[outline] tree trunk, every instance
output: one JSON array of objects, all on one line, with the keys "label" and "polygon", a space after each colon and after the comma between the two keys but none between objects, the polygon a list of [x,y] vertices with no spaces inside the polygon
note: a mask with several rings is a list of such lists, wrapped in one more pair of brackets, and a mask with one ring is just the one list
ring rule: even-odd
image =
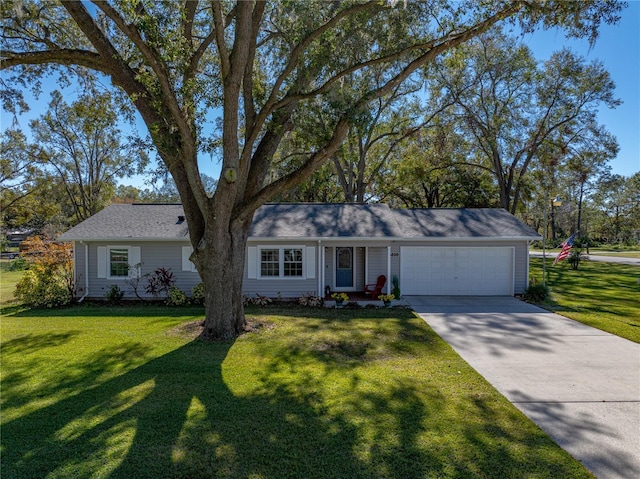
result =
[{"label": "tree trunk", "polygon": [[244,331],[246,322],[244,314],[242,286],[244,270],[246,246],[250,222],[238,225],[234,224],[222,235],[213,229],[220,230],[219,225],[210,226],[205,234],[206,238],[211,232],[217,236],[211,241],[207,241],[209,247],[199,248],[194,258],[197,262],[200,275],[204,285],[205,297],[205,321],[202,335],[203,339],[218,339],[229,340],[235,338]]}]

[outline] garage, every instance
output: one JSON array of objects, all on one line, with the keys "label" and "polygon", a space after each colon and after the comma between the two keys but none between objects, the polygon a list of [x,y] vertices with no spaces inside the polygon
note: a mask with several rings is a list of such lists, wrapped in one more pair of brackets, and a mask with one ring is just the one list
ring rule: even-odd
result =
[{"label": "garage", "polygon": [[514,295],[514,247],[449,247],[403,246],[400,249],[400,267],[402,282],[402,293],[408,295],[451,295],[510,296]]}]

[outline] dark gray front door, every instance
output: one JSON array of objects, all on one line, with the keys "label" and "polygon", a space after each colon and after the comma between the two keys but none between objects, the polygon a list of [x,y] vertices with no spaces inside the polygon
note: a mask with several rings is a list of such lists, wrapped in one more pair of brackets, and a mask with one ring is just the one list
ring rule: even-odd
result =
[{"label": "dark gray front door", "polygon": [[353,287],[353,247],[340,247],[336,249],[336,288],[349,288]]}]

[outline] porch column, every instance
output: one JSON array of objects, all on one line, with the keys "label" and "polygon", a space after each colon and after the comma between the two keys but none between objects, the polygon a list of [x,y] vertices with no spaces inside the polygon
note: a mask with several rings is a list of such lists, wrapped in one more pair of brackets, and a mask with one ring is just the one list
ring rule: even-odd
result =
[{"label": "porch column", "polygon": [[326,275],[325,266],[326,256],[325,252],[325,248],[324,245],[321,249],[320,275],[319,273],[319,275],[321,279],[320,281],[321,281],[320,285],[321,287],[319,296],[324,298],[324,288],[326,284],[326,280],[325,275]]},{"label": "porch column", "polygon": [[317,297],[324,297],[323,282],[323,276],[324,268],[322,260],[323,256],[323,252],[322,241],[318,239],[317,271],[318,273],[317,276],[318,280],[317,289]]},{"label": "porch column", "polygon": [[387,275],[386,290],[386,294],[390,294],[391,292],[391,246],[387,246]]},{"label": "porch column", "polygon": [[368,282],[368,246],[365,246],[365,250],[364,261],[365,265],[364,266],[364,284],[366,285]]}]

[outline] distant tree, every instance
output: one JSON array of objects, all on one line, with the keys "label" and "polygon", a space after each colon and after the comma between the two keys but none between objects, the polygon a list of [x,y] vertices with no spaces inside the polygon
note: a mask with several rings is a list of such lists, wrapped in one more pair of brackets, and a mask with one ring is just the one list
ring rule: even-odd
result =
[{"label": "distant tree", "polygon": [[29,143],[22,131],[10,127],[3,132],[0,147],[0,209],[4,226],[9,229],[29,228],[39,232],[48,224],[53,224],[63,228],[68,225],[65,215],[65,197],[58,181],[41,168],[39,156],[40,152],[36,145]]},{"label": "distant tree", "polygon": [[122,143],[123,135],[117,125],[117,115],[113,98],[110,94],[93,92],[83,95],[76,101],[68,105],[60,92],[54,90],[48,111],[30,124],[34,140],[39,148],[38,163],[50,173],[60,179],[65,189],[76,220],[81,221],[95,214],[107,204],[113,194],[117,179],[142,172],[148,161],[148,157],[145,151],[138,148],[136,143]]},{"label": "distant tree", "polygon": [[548,61],[538,67],[529,49],[517,43],[517,39],[494,30],[474,39],[440,62],[438,81],[456,104],[458,114],[466,130],[475,141],[476,152],[469,163],[491,172],[499,189],[500,205],[513,213],[517,211],[521,193],[527,173],[543,147],[557,146],[556,154],[561,158],[577,137],[573,132],[589,128],[602,131],[596,122],[597,109],[602,105],[612,108],[621,103],[613,97],[614,83],[600,62],[587,64],[584,59],[565,49],[554,53]]},{"label": "distant tree", "polygon": [[111,203],[116,203],[129,204],[133,203],[140,202],[141,194],[140,189],[134,186],[130,185],[125,185],[121,184],[117,186],[111,199]]},{"label": "distant tree", "polygon": [[3,212],[36,190],[39,182],[43,177],[42,172],[38,169],[36,160],[37,150],[34,145],[29,145],[25,136],[21,131],[13,128],[3,130],[0,145],[0,190],[1,206]]},{"label": "distant tree", "polygon": [[364,203],[377,196],[376,186],[385,181],[381,174],[387,169],[390,158],[403,142],[411,139],[429,122],[430,118],[423,121],[418,120],[421,116],[419,101],[414,95],[421,87],[420,83],[398,86],[387,96],[378,98],[351,123],[343,144],[334,154],[331,159],[346,202]]},{"label": "distant tree", "polygon": [[598,184],[609,174],[611,168],[608,162],[616,156],[619,150],[616,138],[603,129],[596,131],[591,134],[584,135],[579,143],[578,148],[572,148],[567,157],[566,170],[570,181],[569,190],[576,201],[576,213],[574,218],[572,231],[582,232],[582,216],[585,202],[596,189]]},{"label": "distant tree", "polygon": [[627,243],[638,242],[638,236],[640,232],[640,172],[628,178],[620,175],[608,175],[605,179],[598,183],[597,191],[592,196],[593,206],[599,213],[594,221],[594,228],[599,239],[610,243]]},{"label": "distant tree", "polygon": [[408,207],[485,207],[494,205],[495,190],[491,182],[491,177],[485,172],[467,167],[465,161],[469,151],[469,143],[456,128],[455,121],[442,112],[433,123],[399,148],[384,175],[385,180],[378,185],[379,196],[385,201],[393,205]]}]

